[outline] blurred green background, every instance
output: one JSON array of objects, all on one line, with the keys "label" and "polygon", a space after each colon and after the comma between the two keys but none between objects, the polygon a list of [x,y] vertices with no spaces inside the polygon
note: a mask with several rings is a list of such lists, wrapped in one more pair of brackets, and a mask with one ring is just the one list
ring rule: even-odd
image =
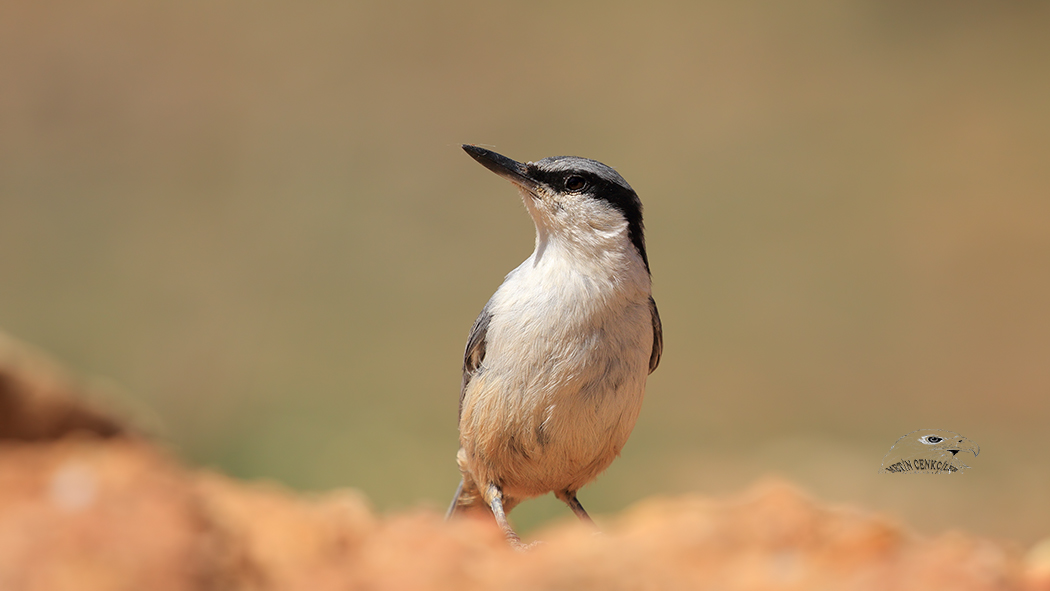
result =
[{"label": "blurred green background", "polygon": [[[784,475],[824,498],[890,511],[929,533],[955,527],[1029,542],[1050,533],[1050,96],[1050,5],[1039,2],[904,1],[698,2],[173,2],[13,0],[0,4],[0,326],[152,410],[172,446],[187,459],[240,477],[274,479],[305,490],[358,486],[384,511],[421,504],[444,508],[456,485],[456,413],[462,350],[472,320],[505,275],[531,252],[534,230],[513,189],[462,153],[459,143],[482,143],[521,161],[574,153],[616,166],[645,201],[650,260],[666,334],[662,366],[650,379],[643,415],[621,459],[580,497],[594,513],[613,512],[648,494],[733,492],[764,475]],[[881,458],[901,434],[927,427],[955,430],[983,446],[969,473],[949,477],[879,475]],[[524,530],[570,513],[551,498],[524,504],[511,515]]]}]

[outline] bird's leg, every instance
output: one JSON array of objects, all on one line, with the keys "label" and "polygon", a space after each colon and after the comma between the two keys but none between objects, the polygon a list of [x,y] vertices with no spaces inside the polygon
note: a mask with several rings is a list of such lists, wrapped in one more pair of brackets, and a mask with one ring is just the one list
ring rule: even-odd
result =
[{"label": "bird's leg", "polygon": [[497,523],[510,543],[517,548],[523,547],[520,537],[516,534],[510,525],[503,507],[503,495],[501,489],[493,483],[489,483],[483,493],[484,499],[491,509]]},{"label": "bird's leg", "polygon": [[593,521],[577,498],[576,491],[567,490],[556,493],[556,497],[565,502],[581,521],[594,525]]},{"label": "bird's leg", "polygon": [[447,510],[445,519],[447,520],[451,519],[455,512],[459,502],[460,496],[462,494],[465,482],[465,480],[461,479],[448,510]]}]

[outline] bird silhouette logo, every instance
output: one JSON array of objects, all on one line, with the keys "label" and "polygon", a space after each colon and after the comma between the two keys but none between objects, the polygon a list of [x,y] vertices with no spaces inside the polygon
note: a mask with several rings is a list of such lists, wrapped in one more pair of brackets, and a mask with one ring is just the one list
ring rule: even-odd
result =
[{"label": "bird silhouette logo", "polygon": [[960,452],[970,452],[976,457],[980,451],[979,445],[953,431],[933,429],[919,429],[899,438],[883,459],[880,473],[896,473],[954,474],[971,468],[963,463],[959,457]]}]

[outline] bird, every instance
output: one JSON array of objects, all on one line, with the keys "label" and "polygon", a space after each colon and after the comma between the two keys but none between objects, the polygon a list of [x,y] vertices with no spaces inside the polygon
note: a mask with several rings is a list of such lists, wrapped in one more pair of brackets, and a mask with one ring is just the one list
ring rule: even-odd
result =
[{"label": "bird", "polygon": [[473,323],[464,352],[458,418],[460,448],[456,457],[462,478],[447,514],[448,519],[460,514],[491,515],[512,547],[527,547],[509,523],[506,514],[520,502],[551,493],[566,504],[581,521],[594,524],[577,497],[578,491],[604,471],[620,453],[639,417],[648,376],[658,367],[663,349],[663,329],[655,301],[645,243],[641,199],[614,168],[593,160],[570,155],[522,163],[477,145],[464,144],[462,149],[484,167],[514,184],[535,226],[535,249],[529,257],[509,273]]},{"label": "bird", "polygon": [[958,460],[958,454],[962,451],[970,452],[976,457],[981,450],[976,443],[952,431],[933,429],[919,429],[899,438],[884,457],[880,473],[929,473],[948,474],[964,471],[970,467]]}]

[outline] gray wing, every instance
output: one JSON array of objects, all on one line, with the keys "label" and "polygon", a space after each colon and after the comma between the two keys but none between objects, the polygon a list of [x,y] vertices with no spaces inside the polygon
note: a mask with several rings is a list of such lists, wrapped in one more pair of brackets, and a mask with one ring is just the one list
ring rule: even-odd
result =
[{"label": "gray wing", "polygon": [[489,304],[487,303],[475,321],[470,332],[464,354],[464,358],[461,390],[459,402],[459,413],[461,417],[464,398],[467,387],[471,379],[475,375],[483,360],[486,352],[486,334],[492,316],[489,310]]},{"label": "gray wing", "polygon": [[659,364],[663,349],[662,325],[656,303],[651,295],[649,301],[652,318],[653,334],[653,348],[651,354],[649,365],[649,373],[651,374],[656,369]]}]

